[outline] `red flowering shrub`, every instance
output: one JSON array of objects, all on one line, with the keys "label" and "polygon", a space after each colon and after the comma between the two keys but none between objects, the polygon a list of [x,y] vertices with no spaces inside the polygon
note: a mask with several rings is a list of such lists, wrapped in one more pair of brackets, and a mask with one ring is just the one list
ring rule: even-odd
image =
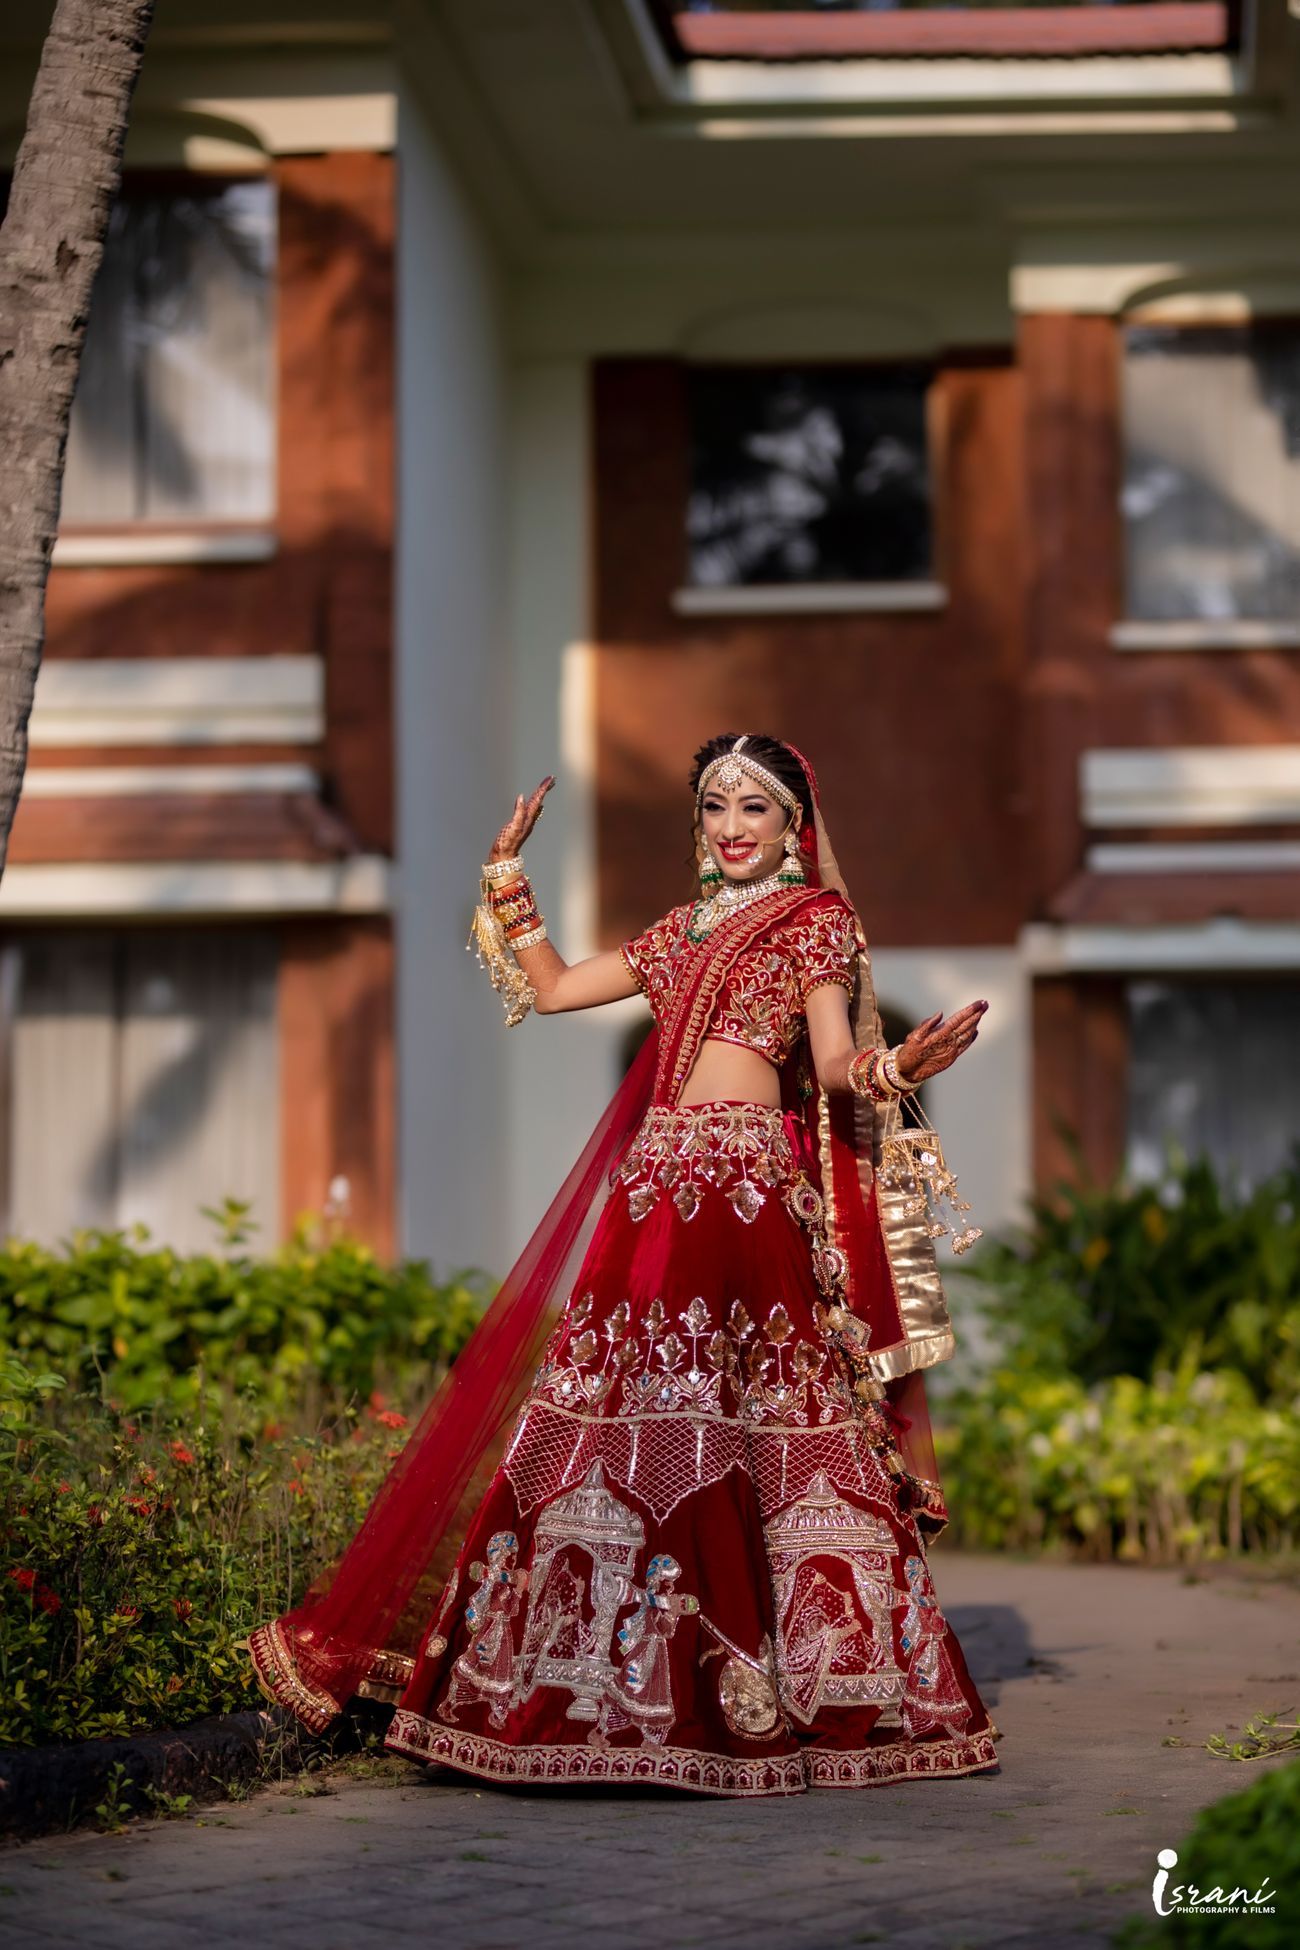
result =
[{"label": "red flowering shrub", "polygon": [[91,1738],[190,1722],[247,1705],[256,1697],[248,1661],[237,1645],[253,1625],[284,1610],[354,1533],[385,1470],[387,1432],[367,1417],[360,1446],[347,1441],[353,1422],[297,1424],[281,1439],[265,1439],[265,1405],[210,1392],[198,1414],[188,1410],[183,1431],[165,1417],[125,1425],[99,1402],[63,1395],[59,1376],[33,1374],[0,1352],[0,1634],[0,1746]]}]

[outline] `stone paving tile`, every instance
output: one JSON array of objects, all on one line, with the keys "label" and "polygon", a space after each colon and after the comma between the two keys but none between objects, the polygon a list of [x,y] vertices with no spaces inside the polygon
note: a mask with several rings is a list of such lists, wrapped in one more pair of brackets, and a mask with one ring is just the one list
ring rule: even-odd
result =
[{"label": "stone paving tile", "polygon": [[635,1934],[640,1950],[843,1950],[874,1939],[896,1950],[951,1950],[955,1942],[1030,1950],[1105,1950],[1113,1922],[1144,1907],[1156,1848],[1179,1840],[1195,1810],[1231,1787],[1236,1779],[1198,1745],[1210,1733],[1292,1700],[1256,1676],[1294,1671],[1300,1594],[1274,1587],[1250,1597],[1237,1585],[1182,1586],[1176,1574],[944,1557],[936,1553],[936,1580],[1004,1734],[999,1774],[762,1802],[502,1790],[411,1771],[363,1782],[335,1776],[334,1793],[302,1797],[284,1789],[170,1822],[139,1824],[120,1837],[84,1833],[6,1849],[0,1862],[0,1936],[19,1950],[191,1950],[390,1950],[395,1935],[437,1941],[440,1950],[573,1950]]}]

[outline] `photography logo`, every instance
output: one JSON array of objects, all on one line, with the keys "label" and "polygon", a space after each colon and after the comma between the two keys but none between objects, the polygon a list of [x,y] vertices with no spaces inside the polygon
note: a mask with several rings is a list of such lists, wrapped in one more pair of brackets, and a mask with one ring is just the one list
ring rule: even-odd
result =
[{"label": "photography logo", "polygon": [[1194,1884],[1177,1884],[1170,1888],[1171,1874],[1178,1864],[1177,1851],[1165,1847],[1157,1852],[1158,1869],[1152,1884],[1152,1902],[1157,1915],[1164,1917],[1177,1914],[1232,1915],[1274,1915],[1273,1899],[1277,1892],[1269,1887],[1266,1878],[1264,1886],[1253,1892],[1239,1886],[1228,1891],[1217,1885],[1203,1892]]}]

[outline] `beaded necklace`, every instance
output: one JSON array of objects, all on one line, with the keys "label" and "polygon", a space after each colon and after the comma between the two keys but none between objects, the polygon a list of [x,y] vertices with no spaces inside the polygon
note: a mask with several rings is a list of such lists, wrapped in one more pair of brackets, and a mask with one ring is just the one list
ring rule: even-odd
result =
[{"label": "beaded necklace", "polygon": [[693,903],[686,927],[687,940],[698,946],[721,920],[751,904],[772,894],[804,883],[802,872],[797,878],[784,868],[752,883],[727,882],[717,893]]}]

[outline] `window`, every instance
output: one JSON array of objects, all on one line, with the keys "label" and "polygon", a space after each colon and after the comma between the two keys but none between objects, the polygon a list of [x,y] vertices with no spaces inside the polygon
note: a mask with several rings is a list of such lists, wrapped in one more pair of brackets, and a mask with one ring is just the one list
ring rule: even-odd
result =
[{"label": "window", "polygon": [[165,192],[130,191],[116,205],[94,294],[71,425],[62,506],[63,523],[75,526],[268,520],[274,512],[274,467],[272,294],[275,241],[274,189],[268,182],[257,181]]},{"label": "window", "polygon": [[1129,985],[1131,1049],[1127,1158],[1128,1171],[1139,1181],[1155,1182],[1162,1176],[1168,1144],[1174,1143],[1189,1156],[1208,1156],[1224,1184],[1248,1189],[1282,1167],[1300,1138],[1300,1106],[1286,1080],[1300,1075],[1300,980],[1228,980],[1174,981],[1153,979]]},{"label": "window", "polygon": [[1126,536],[1128,616],[1134,620],[1293,623],[1300,612],[1300,326],[1259,323],[1244,326],[1180,327],[1143,324],[1129,328],[1125,341],[1123,401],[1125,451],[1123,509]]},{"label": "window", "polygon": [[261,1243],[272,1243],[279,1232],[279,1109],[276,1022],[276,942],[253,929],[36,930],[11,937],[0,954],[0,1217],[7,1232],[53,1244],[75,1227],[120,1227],[143,1221],[158,1240],[184,1251],[211,1247],[214,1227],[198,1210],[230,1195],[251,1201]]},{"label": "window", "polygon": [[693,474],[686,521],[691,585],[719,589],[758,585],[927,581],[933,571],[926,427],[927,374],[916,368],[816,367],[781,369],[739,367],[694,369],[689,379]]}]

